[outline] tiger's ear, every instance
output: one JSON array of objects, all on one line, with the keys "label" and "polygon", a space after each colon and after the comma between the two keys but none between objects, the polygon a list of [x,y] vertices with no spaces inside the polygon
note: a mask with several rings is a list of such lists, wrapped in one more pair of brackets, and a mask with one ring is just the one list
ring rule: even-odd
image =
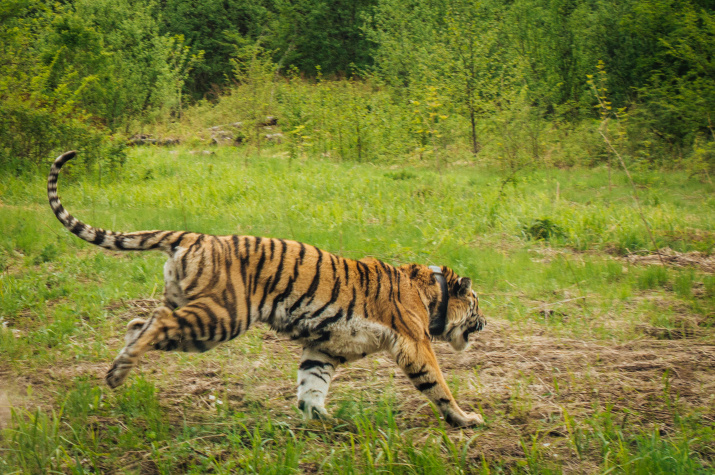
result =
[{"label": "tiger's ear", "polygon": [[456,292],[455,292],[457,296],[462,297],[466,296],[470,294],[472,289],[472,283],[471,278],[463,277],[458,279],[456,286]]}]

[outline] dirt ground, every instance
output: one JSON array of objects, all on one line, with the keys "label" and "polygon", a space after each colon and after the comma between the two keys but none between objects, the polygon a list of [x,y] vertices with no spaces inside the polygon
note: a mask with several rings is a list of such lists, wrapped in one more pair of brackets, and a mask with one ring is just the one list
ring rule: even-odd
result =
[{"label": "dirt ground", "polygon": [[[479,434],[469,453],[474,460],[514,461],[525,457],[523,441],[537,439],[542,449],[568,472],[597,472],[597,462],[577,455],[571,441],[574,428],[567,425],[565,414],[582,426],[592,416],[610,406],[620,423],[658,429],[663,436],[675,431],[674,406],[680,412],[700,411],[702,418],[715,424],[715,342],[702,338],[658,339],[645,333],[641,339],[625,342],[591,341],[565,338],[551,334],[547,327],[491,318],[488,325],[468,350],[459,354],[446,344],[435,344],[440,365],[462,408],[482,412],[487,423],[482,428],[449,431],[457,439]],[[295,379],[300,349],[295,343],[264,328],[252,329],[251,343],[258,351],[245,351],[240,338],[203,355],[183,355],[149,352],[137,370],[156,385],[160,403],[167,411],[167,416],[178,423],[203,424],[208,413],[214,414],[217,397],[234,410],[250,413],[269,411],[272,417],[299,428],[303,423],[295,407]],[[332,414],[351,401],[360,400],[368,407],[380,410],[384,391],[393,391],[399,427],[431,428],[439,424],[425,398],[416,391],[387,355],[377,354],[339,369],[333,382],[327,408]],[[10,416],[8,405],[30,407],[37,405],[57,409],[53,396],[80,375],[101,384],[110,361],[92,363],[79,361],[60,367],[47,367],[17,374],[0,364],[0,423],[7,426]],[[151,300],[137,300],[117,305],[117,333],[130,318],[148,312],[156,303]],[[122,345],[118,338],[105,342],[113,351]],[[33,386],[33,395],[27,395],[23,388]]]}]

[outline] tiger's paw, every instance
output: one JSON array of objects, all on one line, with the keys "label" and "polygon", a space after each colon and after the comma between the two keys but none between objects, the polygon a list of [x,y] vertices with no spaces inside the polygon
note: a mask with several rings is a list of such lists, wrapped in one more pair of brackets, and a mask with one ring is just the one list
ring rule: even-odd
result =
[{"label": "tiger's paw", "polygon": [[309,403],[304,400],[298,402],[298,407],[302,412],[306,420],[319,420],[324,421],[330,419],[330,417],[324,407],[320,406],[316,406]]},{"label": "tiger's paw", "polygon": [[464,428],[469,427],[473,427],[479,425],[483,425],[484,421],[483,417],[479,414],[475,413],[466,413],[462,416],[458,416],[454,414],[449,414],[445,416],[445,419],[451,426]]},{"label": "tiger's paw", "polygon": [[107,373],[105,377],[105,383],[113,389],[123,384],[127,377],[133,365],[128,363],[123,363],[118,359],[114,361],[112,366]]}]

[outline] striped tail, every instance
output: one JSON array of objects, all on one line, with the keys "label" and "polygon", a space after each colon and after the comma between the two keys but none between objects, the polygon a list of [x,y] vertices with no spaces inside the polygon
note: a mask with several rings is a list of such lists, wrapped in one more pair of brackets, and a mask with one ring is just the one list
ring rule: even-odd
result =
[{"label": "striped tail", "polygon": [[142,250],[157,249],[162,250],[172,255],[181,238],[188,233],[168,231],[144,231],[128,233],[115,232],[93,227],[78,220],[65,210],[60,201],[57,191],[57,181],[60,170],[64,164],[75,157],[76,151],[70,151],[61,155],[54,161],[49,174],[47,188],[49,203],[58,220],[72,233],[86,241],[110,250]]}]

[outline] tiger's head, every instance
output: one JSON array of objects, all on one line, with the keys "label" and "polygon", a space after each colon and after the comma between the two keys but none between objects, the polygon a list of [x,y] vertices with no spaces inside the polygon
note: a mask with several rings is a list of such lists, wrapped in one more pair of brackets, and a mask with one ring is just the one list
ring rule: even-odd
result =
[{"label": "tiger's head", "polygon": [[[472,280],[466,277],[459,277],[449,268],[442,268],[443,277],[445,281],[448,296],[446,312],[446,321],[443,325],[443,332],[433,335],[433,339],[449,342],[456,351],[463,351],[469,346],[469,334],[482,330],[486,324],[486,319],[479,308],[479,300],[477,294],[472,288]],[[431,321],[430,328],[434,328]],[[439,314],[435,318],[440,319]]]}]

